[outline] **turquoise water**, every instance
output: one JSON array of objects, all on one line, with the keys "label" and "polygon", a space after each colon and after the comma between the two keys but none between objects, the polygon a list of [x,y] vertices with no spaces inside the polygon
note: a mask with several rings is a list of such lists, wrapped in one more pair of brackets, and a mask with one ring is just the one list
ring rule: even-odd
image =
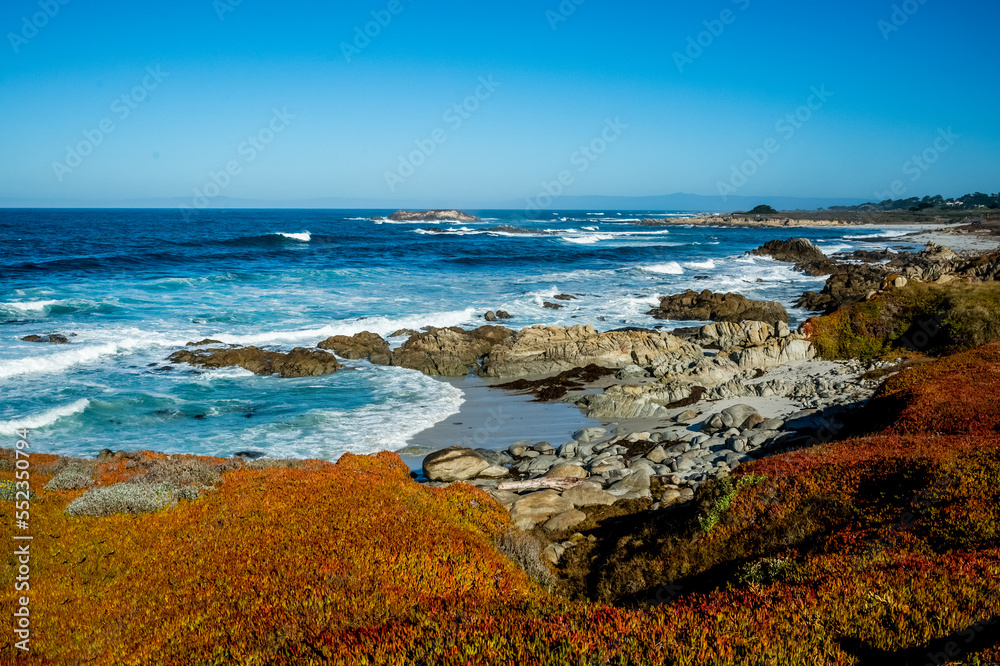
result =
[{"label": "turquoise water", "polygon": [[[144,449],[226,456],[251,448],[274,456],[335,458],[347,451],[361,453],[402,448],[418,433],[455,413],[463,402],[462,389],[412,371],[348,361],[351,370],[320,378],[294,379],[258,377],[240,369],[199,372],[183,364],[164,370],[166,357],[186,343],[205,338],[276,349],[313,345],[331,335],[371,330],[386,336],[397,329],[430,326],[478,326],[486,309],[507,309],[514,329],[534,324],[592,324],[599,329],[662,324],[644,314],[661,296],[690,288],[740,292],[749,297],[792,302],[804,289],[819,289],[824,280],[796,274],[788,265],[743,254],[770,239],[790,236],[779,230],[637,226],[638,218],[666,216],[665,212],[581,212],[550,214],[529,221],[518,211],[479,211],[482,224],[376,223],[367,218],[392,211],[207,211],[188,221],[172,210],[0,210],[0,446],[19,426],[33,429],[36,450],[90,456],[102,449]],[[886,246],[875,229],[818,229],[793,232],[814,239],[827,251]],[[26,343],[21,336],[52,333],[70,336],[70,345]],[[544,309],[541,304],[559,292],[579,296],[560,310]],[[534,230],[532,236],[487,231],[501,223]],[[791,310],[797,320],[807,313]]]}]

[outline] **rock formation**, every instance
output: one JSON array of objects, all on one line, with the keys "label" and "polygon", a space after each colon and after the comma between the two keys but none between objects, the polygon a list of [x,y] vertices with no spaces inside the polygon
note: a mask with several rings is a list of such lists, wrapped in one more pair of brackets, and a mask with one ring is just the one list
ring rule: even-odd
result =
[{"label": "rock formation", "polygon": [[283,378],[306,377],[320,376],[333,373],[344,368],[330,352],[301,348],[296,348],[289,352],[266,351],[253,346],[249,347],[186,350],[181,350],[171,355],[168,360],[175,363],[185,363],[204,368],[240,367],[259,375],[277,375]]},{"label": "rock formation", "polygon": [[660,306],[646,313],[658,319],[665,319],[679,321],[692,320],[726,322],[739,322],[747,320],[788,322],[789,318],[784,306],[776,302],[753,301],[741,295],[729,293],[720,294],[705,290],[700,293],[690,290],[681,294],[666,297],[661,300]]},{"label": "rock formation", "polygon": [[482,221],[478,217],[461,211],[450,209],[445,210],[413,211],[398,211],[389,216],[388,220],[397,221],[415,222],[426,221],[436,221],[443,220],[459,222],[477,222]]}]

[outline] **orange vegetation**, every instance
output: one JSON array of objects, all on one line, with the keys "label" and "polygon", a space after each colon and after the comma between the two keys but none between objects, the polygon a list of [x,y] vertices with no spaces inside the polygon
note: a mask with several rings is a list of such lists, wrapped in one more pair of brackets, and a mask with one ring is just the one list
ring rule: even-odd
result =
[{"label": "orange vegetation", "polygon": [[[882,432],[759,460],[739,470],[766,479],[741,491],[711,532],[704,532],[679,509],[674,517],[636,519],[636,533],[592,575],[620,581],[606,603],[571,601],[536,586],[492,545],[510,519],[487,495],[464,484],[437,491],[415,484],[397,455],[345,456],[336,464],[313,461],[300,469],[227,470],[216,490],[157,514],[70,519],[62,511],[82,491],[44,492],[45,473],[33,476],[32,653],[17,660],[26,664],[577,664],[936,664],[927,654],[950,654],[954,663],[983,664],[1000,659],[989,620],[1000,614],[1000,407],[1000,346],[992,345],[913,369],[888,381],[873,404],[881,411],[894,410],[900,418]],[[0,600],[8,618],[14,601],[12,556],[7,548]],[[120,481],[127,471],[109,462],[101,483]],[[1,502],[0,522],[12,524],[13,505]],[[0,639],[5,657],[13,654],[8,630]]]}]

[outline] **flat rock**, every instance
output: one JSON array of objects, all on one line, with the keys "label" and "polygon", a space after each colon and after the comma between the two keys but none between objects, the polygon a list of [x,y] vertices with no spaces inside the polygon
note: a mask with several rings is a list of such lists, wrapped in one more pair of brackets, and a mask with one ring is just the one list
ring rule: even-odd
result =
[{"label": "flat rock", "polygon": [[592,483],[583,482],[563,493],[562,497],[572,503],[575,507],[580,508],[589,506],[608,505],[614,504],[618,498]]},{"label": "flat rock", "polygon": [[525,495],[516,501],[511,508],[511,516],[513,524],[520,529],[525,530],[530,529],[546,521],[553,516],[572,510],[574,506],[572,501],[563,497],[556,490],[542,490]]},{"label": "flat rock", "polygon": [[296,348],[289,352],[268,351],[253,346],[249,347],[185,350],[177,351],[167,359],[175,363],[185,363],[204,368],[240,367],[259,375],[277,375],[284,378],[312,377],[330,374],[343,368],[334,355],[326,351]]},{"label": "flat rock", "polygon": [[561,463],[552,467],[546,472],[545,477],[551,477],[585,478],[590,475],[582,466],[570,463]]},{"label": "flat rock", "polygon": [[548,532],[558,532],[571,529],[586,520],[587,516],[585,513],[577,509],[570,509],[551,518],[542,525],[542,529]]}]

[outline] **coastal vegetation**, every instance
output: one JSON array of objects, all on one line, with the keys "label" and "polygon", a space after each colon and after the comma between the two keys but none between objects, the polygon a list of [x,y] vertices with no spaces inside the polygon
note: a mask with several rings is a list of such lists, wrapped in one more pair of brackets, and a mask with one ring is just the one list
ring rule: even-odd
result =
[{"label": "coastal vegetation", "polygon": [[[768,457],[746,465],[732,478],[704,484],[694,502],[654,514],[621,514],[590,522],[587,533],[547,585],[529,534],[511,538],[509,514],[486,493],[463,483],[436,490],[417,484],[396,455],[345,456],[335,464],[311,460],[291,466],[146,453],[107,457],[89,470],[101,487],[127,484],[161,469],[199,484],[201,474],[219,474],[214,489],[155,512],[94,517],[69,516],[68,507],[89,491],[44,488],[68,464],[53,456],[33,455],[39,491],[34,503],[33,589],[38,639],[24,663],[148,664],[152,663],[537,664],[869,664],[896,663],[954,643],[954,663],[979,664],[1000,658],[991,622],[1000,612],[1000,531],[995,516],[1000,494],[1000,412],[994,391],[1000,376],[1000,344],[991,344],[914,367],[888,379],[873,401],[887,424],[853,438]],[[4,501],[0,518],[11,521],[13,504]],[[12,586],[5,585],[2,605],[12,607]],[[587,507],[594,518],[610,507]]]}]

